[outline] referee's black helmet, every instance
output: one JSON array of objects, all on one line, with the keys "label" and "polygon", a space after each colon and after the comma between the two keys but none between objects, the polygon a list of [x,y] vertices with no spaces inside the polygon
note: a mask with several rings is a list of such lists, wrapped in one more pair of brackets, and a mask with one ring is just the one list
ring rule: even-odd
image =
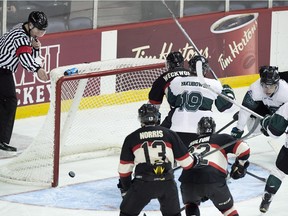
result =
[{"label": "referee's black helmet", "polygon": [[40,30],[46,30],[46,29],[48,26],[48,21],[47,17],[44,12],[40,11],[33,11],[29,14],[28,21],[28,22],[32,23],[34,27],[35,27]]}]

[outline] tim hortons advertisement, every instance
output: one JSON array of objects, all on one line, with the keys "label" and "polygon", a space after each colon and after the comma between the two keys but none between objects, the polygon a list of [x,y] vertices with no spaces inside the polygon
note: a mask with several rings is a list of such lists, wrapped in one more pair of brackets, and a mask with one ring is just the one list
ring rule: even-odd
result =
[{"label": "tim hortons advertisement", "polygon": [[[134,29],[122,30],[118,32],[118,56],[124,56],[148,58],[159,58],[164,59],[168,52],[179,50],[187,61],[197,53],[196,49],[207,58],[211,67],[218,77],[226,77],[253,74],[258,73],[258,66],[260,62],[267,64],[269,63],[269,44],[263,48],[259,54],[259,41],[265,38],[266,42],[271,38],[268,34],[262,35],[260,40],[259,28],[261,24],[259,13],[246,13],[244,14],[232,14],[224,16],[218,14],[209,16],[209,18],[202,16],[182,19],[180,23],[184,30],[189,36],[196,47],[191,44],[181,29],[172,19],[162,24],[158,25]],[[262,26],[264,23],[265,18],[262,18]]]}]

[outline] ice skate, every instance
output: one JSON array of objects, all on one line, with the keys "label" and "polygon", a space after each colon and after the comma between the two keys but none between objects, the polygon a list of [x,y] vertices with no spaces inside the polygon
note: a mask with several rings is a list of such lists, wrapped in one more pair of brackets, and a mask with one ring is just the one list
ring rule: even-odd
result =
[{"label": "ice skate", "polygon": [[262,198],[262,201],[260,205],[260,208],[259,208],[262,213],[266,213],[268,211],[270,203],[271,203],[272,199],[272,194],[267,192],[265,192]]}]

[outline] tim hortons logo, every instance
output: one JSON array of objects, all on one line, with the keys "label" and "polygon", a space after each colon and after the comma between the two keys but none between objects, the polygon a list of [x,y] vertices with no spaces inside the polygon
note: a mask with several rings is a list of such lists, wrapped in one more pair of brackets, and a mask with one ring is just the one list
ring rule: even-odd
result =
[{"label": "tim hortons logo", "polygon": [[[258,25],[257,21],[255,21],[253,26],[243,31],[242,38],[241,37],[239,41],[234,40],[227,46],[229,47],[228,54],[230,50],[230,55],[226,58],[223,57],[223,53],[221,53],[218,59],[218,63],[220,64],[222,70],[223,70],[229,66],[235,59],[241,55],[244,55],[245,47],[246,47],[254,41],[255,33],[257,30]],[[253,45],[251,46],[256,46],[257,44]]]},{"label": "tim hortons logo", "polygon": [[[132,49],[132,52],[135,53],[135,58],[140,58],[159,59],[166,59],[166,57],[170,52],[174,50],[173,47],[173,43],[167,44],[169,43],[164,42],[160,53],[159,55],[155,55],[151,56],[152,55],[146,55],[146,52],[150,49],[150,45],[146,45],[138,47]],[[188,61],[194,56],[198,54],[196,50],[190,45],[187,42],[186,44],[183,48],[179,49],[179,52],[181,52],[185,60]],[[209,48],[207,46],[206,48],[199,50],[200,54],[207,58],[209,57],[208,50],[209,52]]]}]

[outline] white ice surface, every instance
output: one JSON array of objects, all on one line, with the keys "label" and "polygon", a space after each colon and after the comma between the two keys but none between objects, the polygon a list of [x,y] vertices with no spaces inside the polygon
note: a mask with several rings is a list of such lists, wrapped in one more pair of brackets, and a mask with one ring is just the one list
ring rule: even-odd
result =
[{"label": "white ice surface", "polygon": [[[104,211],[81,209],[74,209],[45,206],[26,204],[19,202],[2,200],[6,197],[13,194],[19,194],[31,191],[45,189],[40,187],[14,185],[0,182],[0,215],[7,216],[58,216],[67,215],[71,216],[75,215],[96,216],[114,216],[119,215],[119,211]],[[60,177],[59,188],[69,185],[75,185],[83,183],[117,176],[117,171],[119,156],[102,157],[97,159],[66,163],[60,166]],[[250,161],[255,164],[268,170],[272,170],[277,154],[274,152],[281,147],[285,139],[284,135],[275,141],[262,135],[248,140],[251,148],[251,156]],[[255,183],[259,182],[260,186],[254,187],[254,185],[237,183],[235,190],[237,194],[233,194],[235,197],[249,195],[241,201],[236,201],[235,205],[238,211],[241,216],[257,216],[262,214],[258,211],[261,200],[261,194],[264,189],[264,184],[255,179]],[[25,148],[33,139],[37,134],[44,119],[43,117],[19,120],[15,122],[14,132],[11,144],[17,146],[21,141],[21,148]],[[280,189],[274,198],[269,210],[265,215],[268,216],[274,215],[283,216],[287,216],[287,201],[286,197],[288,193],[288,181],[285,177]],[[230,121],[234,112],[221,114],[216,113],[215,118],[218,129]],[[201,216],[218,216],[222,215],[212,205],[204,204],[201,208]],[[241,103],[242,99],[247,88],[240,88],[235,90],[238,103]],[[162,214],[158,211],[146,211],[147,216],[159,216]],[[67,173],[72,170],[76,173],[75,178],[70,178]],[[10,159],[0,159],[0,165],[7,163]],[[80,196],[75,195],[80,202],[87,197]],[[232,126],[223,132],[230,133]],[[272,144],[277,146],[272,148],[268,141],[273,141]],[[267,172],[259,173],[267,178]],[[251,195],[255,190],[256,197]],[[112,201],[107,200],[107,206]],[[51,191],[56,190],[51,187]],[[0,152],[0,156],[4,154]],[[239,108],[235,107],[236,111]],[[119,194],[114,195],[119,197]]]}]

